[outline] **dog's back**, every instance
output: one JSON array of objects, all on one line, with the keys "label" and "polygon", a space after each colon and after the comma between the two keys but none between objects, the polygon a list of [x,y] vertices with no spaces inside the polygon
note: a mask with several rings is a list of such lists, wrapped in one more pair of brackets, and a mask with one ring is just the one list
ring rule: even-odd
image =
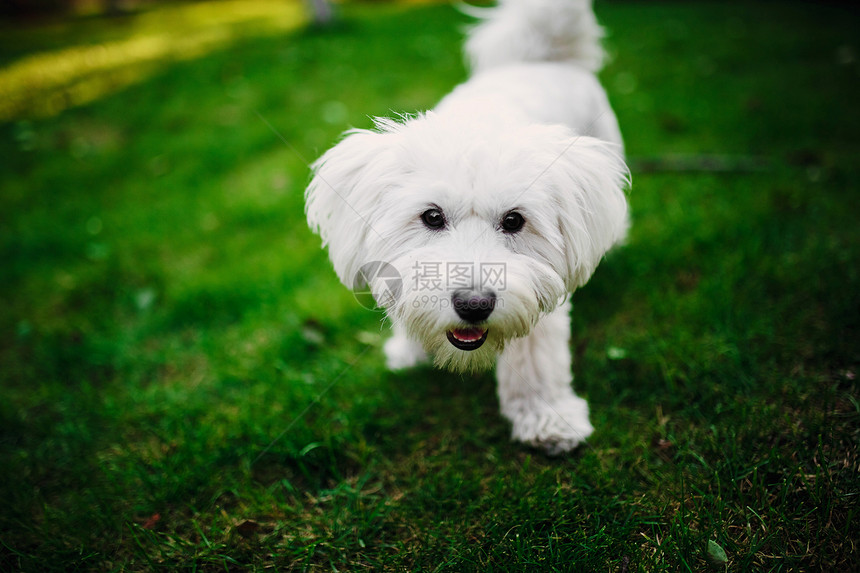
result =
[{"label": "dog's back", "polygon": [[530,123],[566,125],[579,134],[592,136],[623,147],[622,137],[607,97],[595,74],[605,59],[601,43],[603,32],[593,13],[590,0],[502,0],[497,7],[467,10],[481,21],[469,30],[464,49],[472,70],[472,78],[456,88],[438,104],[434,111],[453,117],[463,124],[475,121],[484,123],[511,120]]}]

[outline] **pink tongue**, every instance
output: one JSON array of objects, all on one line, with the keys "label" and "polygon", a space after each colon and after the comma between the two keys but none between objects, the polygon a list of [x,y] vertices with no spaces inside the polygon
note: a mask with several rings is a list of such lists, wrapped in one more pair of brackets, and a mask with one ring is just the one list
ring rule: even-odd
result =
[{"label": "pink tongue", "polygon": [[469,328],[465,329],[456,329],[452,330],[452,334],[453,334],[455,338],[463,342],[473,342],[479,340],[484,335],[484,330],[477,328]]}]

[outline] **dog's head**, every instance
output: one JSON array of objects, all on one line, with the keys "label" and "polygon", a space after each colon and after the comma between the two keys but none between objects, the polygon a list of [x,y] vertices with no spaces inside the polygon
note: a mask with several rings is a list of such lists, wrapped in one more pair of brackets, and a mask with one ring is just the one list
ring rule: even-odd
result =
[{"label": "dog's head", "polygon": [[341,282],[353,288],[364,264],[378,260],[394,267],[403,281],[397,297],[390,297],[389,281],[366,277],[371,289],[392,320],[403,324],[410,336],[420,341],[438,364],[457,371],[490,368],[507,340],[526,335],[542,315],[553,310],[570,292],[587,281],[607,250],[624,237],[629,222],[624,190],[628,183],[628,170],[612,144],[577,135],[564,126],[452,122],[430,113],[400,122],[379,119],[375,130],[352,130],[313,165],[314,175],[306,193],[308,223],[322,238]]}]

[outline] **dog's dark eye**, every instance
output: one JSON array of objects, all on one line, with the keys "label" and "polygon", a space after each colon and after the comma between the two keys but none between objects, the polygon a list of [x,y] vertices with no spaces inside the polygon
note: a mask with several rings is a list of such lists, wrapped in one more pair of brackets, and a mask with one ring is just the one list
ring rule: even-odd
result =
[{"label": "dog's dark eye", "polygon": [[435,208],[426,210],[421,216],[421,218],[426,227],[430,229],[437,230],[442,229],[445,225],[445,220],[441,210]]},{"label": "dog's dark eye", "polygon": [[515,233],[522,229],[525,223],[525,220],[521,214],[515,211],[513,211],[506,214],[501,221],[501,226],[504,232],[509,233]]}]

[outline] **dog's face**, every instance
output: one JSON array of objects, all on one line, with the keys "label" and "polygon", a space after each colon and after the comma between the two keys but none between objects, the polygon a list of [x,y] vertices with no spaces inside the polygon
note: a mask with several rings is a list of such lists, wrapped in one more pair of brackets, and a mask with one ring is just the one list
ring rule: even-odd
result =
[{"label": "dog's face", "polygon": [[399,123],[380,119],[377,131],[353,130],[314,165],[314,176],[307,191],[308,223],[323,237],[338,276],[345,285],[352,287],[364,264],[378,260],[395,268],[403,281],[397,297],[390,297],[389,281],[366,276],[371,290],[392,320],[403,324],[411,337],[421,342],[439,365],[458,371],[491,368],[507,340],[528,334],[543,313],[551,312],[570,292],[587,281],[605,252],[623,237],[628,224],[624,189],[627,183],[627,168],[610,144],[576,135],[561,126],[451,122],[431,113]]}]

